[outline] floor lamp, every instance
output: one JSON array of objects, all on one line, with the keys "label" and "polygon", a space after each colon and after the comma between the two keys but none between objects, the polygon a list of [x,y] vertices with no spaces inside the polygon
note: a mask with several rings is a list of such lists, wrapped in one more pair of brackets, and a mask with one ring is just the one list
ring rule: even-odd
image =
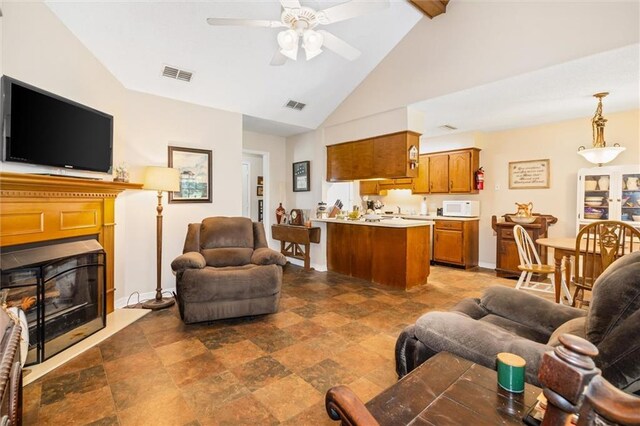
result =
[{"label": "floor lamp", "polygon": [[142,307],[148,309],[157,310],[172,306],[176,301],[172,298],[162,298],[161,274],[162,260],[162,197],[163,191],[180,191],[180,174],[178,169],[154,166],[146,167],[143,189],[156,190],[158,203],[156,208],[157,212],[156,222],[157,234],[156,248],[157,260],[157,268],[156,272],[157,284],[155,298],[144,303]]}]

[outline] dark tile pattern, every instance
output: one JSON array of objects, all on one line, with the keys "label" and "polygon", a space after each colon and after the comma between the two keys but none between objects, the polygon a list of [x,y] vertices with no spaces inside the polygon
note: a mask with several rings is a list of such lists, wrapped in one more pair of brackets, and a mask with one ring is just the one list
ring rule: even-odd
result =
[{"label": "dark tile pattern", "polygon": [[207,425],[313,425],[333,424],[324,411],[323,397],[328,387],[347,383],[365,401],[395,382],[393,355],[395,339],[402,328],[427,311],[448,309],[463,297],[478,297],[487,286],[498,284],[514,287],[515,282],[496,278],[492,271],[469,271],[433,266],[428,284],[405,292],[377,286],[368,282],[332,273],[308,272],[289,264],[285,270],[279,314],[235,319],[192,325],[182,324],[175,307],[151,313],[90,350],[26,387],[24,391],[24,424],[128,425],[133,424]]}]

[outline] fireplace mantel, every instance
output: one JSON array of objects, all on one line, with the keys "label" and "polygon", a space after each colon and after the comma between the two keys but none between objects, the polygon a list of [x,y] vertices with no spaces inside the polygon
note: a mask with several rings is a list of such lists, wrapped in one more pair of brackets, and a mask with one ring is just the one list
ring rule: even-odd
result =
[{"label": "fireplace mantel", "polygon": [[105,250],[107,257],[107,312],[112,312],[114,308],[114,207],[116,195],[127,189],[141,189],[143,184],[93,180],[55,176],[0,172],[0,247],[4,247],[91,235],[95,235]]}]

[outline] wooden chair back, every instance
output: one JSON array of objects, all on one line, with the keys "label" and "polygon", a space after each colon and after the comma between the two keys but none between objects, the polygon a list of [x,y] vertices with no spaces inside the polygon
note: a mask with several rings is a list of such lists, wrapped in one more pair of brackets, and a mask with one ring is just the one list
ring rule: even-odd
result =
[{"label": "wooden chair back", "polygon": [[640,230],[620,221],[597,221],[582,228],[576,238],[573,283],[576,287],[574,298],[574,305],[578,302],[587,304],[583,301],[584,291],[591,290],[596,280],[605,269],[618,258],[627,253],[640,250]]},{"label": "wooden chair back", "polygon": [[516,242],[519,258],[520,265],[530,267],[534,264],[541,265],[541,261],[536,249],[534,242],[522,225],[515,225],[513,229],[514,237]]}]

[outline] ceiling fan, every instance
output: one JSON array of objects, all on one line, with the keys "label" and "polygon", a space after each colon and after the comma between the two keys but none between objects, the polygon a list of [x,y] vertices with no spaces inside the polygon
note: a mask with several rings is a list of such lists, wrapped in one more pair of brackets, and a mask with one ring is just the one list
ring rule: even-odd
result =
[{"label": "ceiling fan", "polygon": [[317,25],[326,25],[356,17],[371,12],[389,7],[389,0],[373,1],[361,1],[353,0],[322,10],[316,10],[301,5],[299,0],[280,0],[283,10],[280,21],[239,19],[229,18],[207,18],[208,24],[216,26],[240,26],[278,28],[287,28],[278,33],[277,39],[280,49],[273,55],[270,65],[283,65],[288,59],[297,60],[300,41],[305,52],[305,56],[308,61],[323,52],[322,47],[328,49],[349,60],[354,60],[360,56],[361,52],[343,40],[324,30],[316,30]]}]

